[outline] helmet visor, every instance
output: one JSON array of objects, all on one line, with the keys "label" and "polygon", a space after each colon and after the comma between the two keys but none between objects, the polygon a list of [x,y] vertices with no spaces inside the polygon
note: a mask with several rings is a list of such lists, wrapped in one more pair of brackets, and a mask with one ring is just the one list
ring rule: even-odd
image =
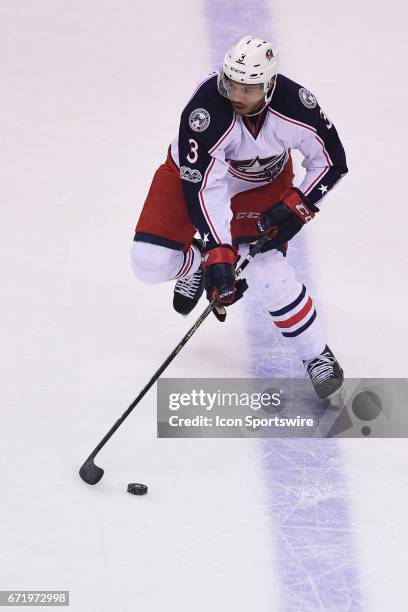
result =
[{"label": "helmet visor", "polygon": [[220,94],[232,101],[248,104],[256,103],[265,97],[264,83],[256,84],[241,83],[231,79],[221,70],[218,77],[218,89]]}]

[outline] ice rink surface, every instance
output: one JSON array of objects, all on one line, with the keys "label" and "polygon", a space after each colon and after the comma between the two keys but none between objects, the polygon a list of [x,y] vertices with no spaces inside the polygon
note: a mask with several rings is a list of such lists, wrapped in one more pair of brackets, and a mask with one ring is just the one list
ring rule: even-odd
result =
[{"label": "ice rink surface", "polygon": [[[396,1],[375,11],[368,1],[329,6],[321,0],[259,3],[256,8],[237,1],[133,3],[129,0],[4,2],[0,6],[1,85],[1,225],[0,264],[2,409],[0,415],[0,589],[69,589],[74,612],[286,611],[404,611],[407,600],[408,536],[406,522],[408,451],[406,441],[373,439],[258,442],[254,440],[156,439],[155,391],[151,391],[98,458],[107,473],[96,487],[87,487],[76,474],[80,464],[140,390],[195,319],[181,319],[172,311],[172,285],[146,287],[134,280],[130,269],[129,252],[135,224],[154,172],[178,128],[179,115],[197,80],[219,63],[219,51],[248,32],[274,39],[280,50],[282,72],[311,89],[340,132],[351,172],[326,199],[319,218],[293,246],[291,256],[314,293],[330,344],[350,377],[407,377],[406,270],[408,265],[404,190],[406,126],[402,116],[407,89],[402,64],[407,51],[405,4]],[[168,377],[240,377],[270,373],[296,374],[299,366],[269,328],[261,335],[262,317],[250,297],[230,310],[226,326],[210,317],[169,368]],[[126,494],[127,482],[147,482],[150,494],[140,499]]]}]

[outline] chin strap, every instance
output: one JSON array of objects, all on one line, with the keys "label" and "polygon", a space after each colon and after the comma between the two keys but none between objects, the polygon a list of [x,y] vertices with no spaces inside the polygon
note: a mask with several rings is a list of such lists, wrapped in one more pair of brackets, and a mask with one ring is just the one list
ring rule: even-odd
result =
[{"label": "chin strap", "polygon": [[258,115],[262,113],[265,109],[267,107],[267,103],[264,101],[262,104],[261,108],[257,111],[252,113],[249,113],[242,116],[246,117],[253,117]]},{"label": "chin strap", "polygon": [[274,78],[274,82],[268,93],[268,91],[265,95],[264,100],[260,109],[257,111],[253,113],[246,114],[243,116],[250,117],[256,116],[258,115],[263,112],[263,111],[268,105],[271,100],[276,87],[277,79],[276,75]]}]

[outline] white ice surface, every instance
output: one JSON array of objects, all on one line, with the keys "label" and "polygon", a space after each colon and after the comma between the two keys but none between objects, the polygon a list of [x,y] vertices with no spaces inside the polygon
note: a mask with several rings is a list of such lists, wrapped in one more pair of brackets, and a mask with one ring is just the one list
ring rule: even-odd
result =
[{"label": "white ice surface", "polygon": [[[190,2],[139,5],[131,2],[39,2],[21,5],[8,1],[1,6],[3,60],[1,112],[3,149],[1,166],[2,204],[0,274],[2,358],[0,557],[0,589],[71,589],[71,608],[79,612],[141,609],[145,612],[222,609],[249,610],[256,599],[258,610],[268,610],[277,597],[271,578],[275,573],[260,472],[252,467],[258,457],[256,441],[222,440],[156,440],[155,392],[151,391],[99,458],[107,473],[97,487],[87,487],[76,472],[93,447],[121,414],[193,322],[174,316],[170,286],[145,288],[132,277],[129,256],[134,227],[154,171],[176,131],[179,112],[198,78],[209,69],[200,11]],[[243,326],[238,309],[227,328],[210,319],[168,370],[168,376],[241,376],[246,370]],[[125,493],[128,481],[147,482],[149,495],[139,499]],[[184,67],[175,77],[169,68],[176,65]],[[188,22],[187,36],[176,37]]]},{"label": "white ice surface", "polygon": [[[407,126],[404,117],[407,85],[402,66],[408,52],[406,32],[407,6],[399,0],[376,6],[367,1],[328,4],[322,0],[310,2],[274,0],[274,27],[285,73],[312,90],[317,96],[322,107],[335,122],[345,146],[350,173],[322,203],[318,221],[307,227],[307,243],[312,262],[316,297],[328,337],[349,377],[408,377],[408,327],[406,317],[408,293],[406,275],[408,264],[406,202],[405,195]],[[404,610],[408,599],[406,568],[408,564],[408,536],[405,510],[408,502],[407,469],[407,440],[371,440],[339,440],[345,468],[344,474],[357,562],[360,574],[364,606],[367,611]]]},{"label": "white ice surface", "polygon": [[[202,15],[197,2],[152,3],[39,0],[30,4],[3,0],[0,7],[1,39],[1,223],[0,264],[2,409],[0,415],[0,589],[71,589],[71,609],[77,612],[123,611],[166,612],[185,610],[280,610],[276,560],[257,444],[238,440],[156,440],[155,435],[155,395],[151,391],[99,458],[107,473],[98,487],[86,487],[76,475],[80,464],[184,333],[188,322],[172,314],[170,287],[144,287],[132,278],[129,262],[131,234],[152,176],[176,130],[179,113],[195,81],[209,69]],[[366,2],[329,6],[321,1],[284,3],[278,0],[272,11],[285,73],[314,90],[328,114],[334,117],[349,154],[350,176],[328,197],[318,222],[307,227],[321,312],[331,342],[351,376],[407,376],[405,315],[407,254],[404,190],[406,126],[403,119],[406,84],[399,72],[406,49],[404,4],[393,1],[385,16]],[[407,599],[406,470],[406,441],[347,440],[341,442],[354,533],[368,611],[399,610]],[[225,327],[210,318],[169,369],[170,376],[242,376],[248,374],[242,309],[238,304]],[[134,498],[124,492],[129,481],[146,481],[151,490],[145,498]],[[169,67],[184,66],[175,76]]]},{"label": "white ice surface", "polygon": [[[289,3],[277,0],[274,4],[274,29],[281,55],[283,71],[315,92],[322,107],[336,124],[345,147],[350,173],[322,202],[319,223],[309,224],[306,234],[325,324],[350,377],[407,377],[408,326],[405,317],[408,294],[405,271],[408,265],[407,233],[408,223],[405,214],[404,179],[406,172],[406,147],[408,132],[404,116],[404,103],[407,93],[406,81],[401,72],[401,59],[407,56],[408,44],[405,33],[406,5],[398,0],[393,0],[385,7],[373,9],[372,3],[347,1],[331,6],[322,0],[305,3],[295,0]],[[287,27],[296,13],[296,22]]]}]

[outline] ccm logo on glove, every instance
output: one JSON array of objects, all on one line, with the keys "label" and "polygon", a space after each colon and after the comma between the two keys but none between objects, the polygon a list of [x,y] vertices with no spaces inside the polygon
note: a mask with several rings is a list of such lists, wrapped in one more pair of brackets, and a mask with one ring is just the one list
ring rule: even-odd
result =
[{"label": "ccm logo on glove", "polygon": [[230,304],[234,301],[235,287],[235,269],[237,258],[237,250],[231,245],[224,244],[209,250],[202,255],[202,263],[205,274],[205,285],[208,299],[211,300],[215,298],[219,303]]},{"label": "ccm logo on glove", "polygon": [[202,257],[202,266],[204,270],[205,280],[205,285],[207,297],[211,302],[215,298],[218,304],[214,307],[213,312],[217,319],[222,322],[225,321],[226,313],[224,306],[234,303],[241,298],[248,287],[245,279],[240,279],[236,282],[235,270],[237,259],[237,249],[231,245],[227,244],[223,244],[205,252]]},{"label": "ccm logo on glove", "polygon": [[314,213],[307,208],[303,203],[296,205],[296,209],[304,218],[304,222],[306,223],[311,220],[314,216]]}]

